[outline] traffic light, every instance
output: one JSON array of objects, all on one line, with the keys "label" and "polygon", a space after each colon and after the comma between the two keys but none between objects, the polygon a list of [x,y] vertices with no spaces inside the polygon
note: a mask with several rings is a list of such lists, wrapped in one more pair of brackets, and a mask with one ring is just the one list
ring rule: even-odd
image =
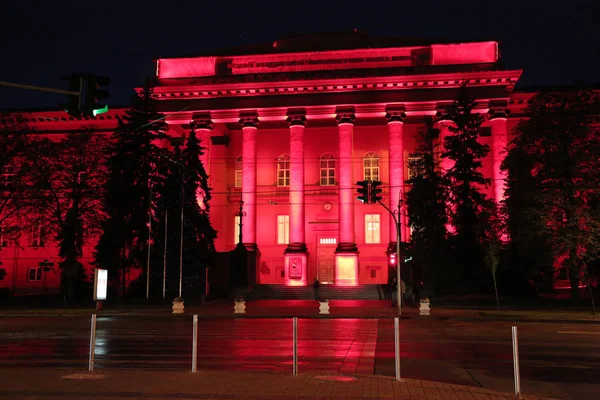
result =
[{"label": "traffic light", "polygon": [[68,90],[72,92],[76,92],[80,95],[66,95],[67,99],[67,104],[61,104],[60,107],[66,111],[69,115],[76,118],[80,118],[81,114],[80,101],[83,88],[83,75],[73,73],[68,76],[61,78],[68,81]]},{"label": "traffic light", "polygon": [[93,74],[86,75],[86,82],[85,86],[82,111],[89,118],[108,111],[108,106],[104,104],[98,103],[100,101],[109,97],[109,91],[101,88],[110,84],[110,78],[102,76],[97,76]]},{"label": "traffic light", "polygon": [[360,201],[365,204],[369,204],[370,202],[369,187],[369,181],[363,180],[365,181],[358,181],[357,184],[359,186],[357,190],[359,196],[357,197],[359,201]]},{"label": "traffic light", "polygon": [[377,186],[381,186],[382,182],[380,181],[371,181],[370,184],[371,184],[370,189],[370,197],[371,203],[376,203],[382,200],[382,196],[380,195],[382,191],[382,189]]}]

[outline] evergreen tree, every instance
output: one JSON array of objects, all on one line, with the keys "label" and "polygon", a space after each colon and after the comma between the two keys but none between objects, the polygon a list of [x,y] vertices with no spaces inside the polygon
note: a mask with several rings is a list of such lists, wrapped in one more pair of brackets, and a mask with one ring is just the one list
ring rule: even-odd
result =
[{"label": "evergreen tree", "polygon": [[434,293],[440,294],[450,291],[452,278],[449,274],[447,238],[446,225],[448,221],[446,209],[447,194],[444,179],[436,164],[436,157],[439,147],[436,143],[436,139],[439,135],[439,131],[434,129],[432,120],[427,120],[427,131],[419,135],[418,139],[420,144],[417,150],[420,154],[419,159],[409,163],[409,167],[413,173],[413,178],[406,181],[412,186],[406,195],[406,202],[409,222],[412,232],[411,245],[413,268],[415,293],[418,297],[419,283],[424,281],[425,297]]},{"label": "evergreen tree", "polygon": [[214,240],[216,236],[216,232],[211,225],[209,215],[210,207],[211,191],[208,185],[208,176],[200,158],[204,153],[205,148],[198,141],[193,125],[181,156],[181,163],[183,171],[184,241],[184,274],[187,288],[194,288],[194,292],[199,289],[200,298],[203,299],[205,287],[205,272],[214,252]]},{"label": "evergreen tree", "polygon": [[104,209],[108,217],[103,226],[103,232],[97,245],[95,255],[97,266],[109,269],[113,278],[121,274],[121,295],[125,296],[126,286],[125,281],[127,269],[145,266],[148,229],[148,218],[151,189],[161,178],[157,173],[157,165],[162,161],[160,155],[162,151],[158,145],[160,140],[166,137],[167,125],[157,110],[152,90],[148,84],[134,99],[132,106],[127,110],[124,117],[119,119],[117,128],[113,135],[113,141],[110,151],[110,156],[107,162],[108,178]]},{"label": "evergreen tree", "polygon": [[[600,186],[600,130],[597,125],[600,120],[600,98],[591,91],[542,91],[530,101],[528,108],[528,119],[521,122],[516,129],[517,135],[509,147],[509,158],[505,163],[511,177],[514,188],[521,188],[526,182],[531,188],[508,193],[516,199],[527,195],[531,200],[521,206],[528,219],[538,220],[535,226],[551,250],[555,264],[568,268],[573,300],[579,299],[579,284],[584,277],[587,264],[596,259],[600,251],[600,221],[594,207]],[[525,167],[517,165],[519,152],[530,160]],[[514,206],[508,209],[509,213],[516,211]],[[523,173],[519,168],[527,168]]]},{"label": "evergreen tree", "polygon": [[481,171],[482,160],[489,152],[489,146],[478,142],[483,116],[473,113],[475,102],[468,98],[466,89],[464,85],[459,92],[459,97],[448,110],[448,119],[454,123],[449,128],[453,134],[445,138],[445,150],[441,155],[454,161],[454,165],[444,174],[449,183],[450,213],[450,221],[455,231],[451,239],[456,258],[456,262],[460,269],[459,274],[460,279],[457,283],[467,284],[462,290],[481,289],[481,285],[484,281],[482,274],[484,270],[482,248],[485,232],[481,231],[482,225],[480,219],[483,213],[493,214],[493,201],[488,198],[481,192],[481,188],[490,184],[490,180],[484,177]]},{"label": "evergreen tree", "polygon": [[518,146],[514,140],[508,147],[509,151],[502,164],[502,168],[507,171],[507,180],[505,198],[501,210],[509,239],[508,250],[509,270],[506,278],[515,294],[528,294],[534,290],[550,291],[554,282],[551,250],[544,236],[539,234],[543,229],[542,219],[540,214],[534,210],[542,210],[542,194],[538,179],[533,173],[535,160],[528,155],[528,149]]}]

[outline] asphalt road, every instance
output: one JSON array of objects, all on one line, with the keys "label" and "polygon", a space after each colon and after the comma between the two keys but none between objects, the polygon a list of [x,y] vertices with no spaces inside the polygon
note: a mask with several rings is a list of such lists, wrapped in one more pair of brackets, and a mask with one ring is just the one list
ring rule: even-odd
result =
[{"label": "asphalt road", "polygon": [[[430,320],[401,320],[401,371],[402,377],[476,386],[507,392],[514,391],[511,334],[511,324],[502,322],[474,322]],[[578,324],[518,323],[522,393],[526,394],[578,399],[600,399],[600,325]],[[394,375],[393,319],[298,319],[299,373],[329,373]],[[186,370],[191,369],[192,317],[149,317],[98,317],[95,362],[96,370],[111,369]],[[261,370],[292,373],[292,319],[245,319],[200,319],[198,326],[198,369]],[[5,318],[0,318],[0,368],[17,367],[88,368],[90,319],[75,317],[47,318]]]}]

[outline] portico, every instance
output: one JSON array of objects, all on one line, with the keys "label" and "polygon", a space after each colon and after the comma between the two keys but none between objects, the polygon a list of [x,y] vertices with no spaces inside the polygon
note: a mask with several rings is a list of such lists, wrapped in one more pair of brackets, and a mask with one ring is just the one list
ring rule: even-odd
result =
[{"label": "portico", "polygon": [[[440,130],[440,141],[452,134],[442,112],[457,96],[459,88],[466,84],[469,95],[477,100],[475,112],[490,116],[483,126],[491,131],[491,137],[481,136],[493,148],[482,172],[495,182],[486,193],[497,201],[502,200],[504,175],[500,168],[509,130],[506,114],[510,94],[522,71],[497,68],[498,54],[496,41],[458,44],[303,52],[164,59],[158,59],[156,94],[160,110],[167,114],[186,109],[169,116],[168,124],[185,126],[194,120],[203,130],[203,140],[211,155],[206,161],[209,165],[215,206],[211,207],[211,219],[219,234],[216,244],[219,251],[231,249],[236,245],[238,219],[235,214],[243,200],[243,245],[257,255],[256,282],[261,283],[308,286],[316,278],[342,286],[386,283],[390,267],[385,250],[396,241],[396,228],[393,220],[379,204],[363,205],[356,200],[356,180],[374,179],[382,181],[384,202],[394,211],[410,187],[405,183],[411,172],[407,158],[419,157],[417,135],[425,129],[425,120],[433,118]],[[410,230],[405,205],[400,210],[402,242],[410,242]],[[450,161],[442,158],[439,166],[444,169],[452,168]],[[225,148],[216,139],[226,136],[230,142]],[[209,118],[212,124],[200,123],[197,114]]]}]

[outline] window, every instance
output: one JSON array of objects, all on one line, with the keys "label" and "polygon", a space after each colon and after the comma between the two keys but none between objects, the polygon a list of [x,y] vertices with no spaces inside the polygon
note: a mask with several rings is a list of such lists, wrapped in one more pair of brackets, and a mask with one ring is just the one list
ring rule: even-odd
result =
[{"label": "window", "polygon": [[324,153],[320,158],[320,186],[335,186],[335,160],[334,156],[330,153]]},{"label": "window", "polygon": [[289,215],[277,215],[277,244],[289,244]]},{"label": "window", "polygon": [[287,154],[282,154],[277,160],[277,187],[288,187],[290,184],[290,156]]},{"label": "window", "polygon": [[410,153],[407,159],[408,167],[408,171],[407,180],[413,179],[420,175],[424,172],[424,155],[417,153]]},{"label": "window", "polygon": [[380,244],[380,214],[365,214],[365,244]]},{"label": "window", "polygon": [[36,224],[31,227],[30,234],[30,246],[37,247],[43,247],[44,245],[42,235],[42,230],[40,224]]},{"label": "window", "polygon": [[368,180],[379,181],[379,156],[374,152],[368,152],[363,158],[364,180]]},{"label": "window", "polygon": [[335,238],[320,238],[320,244],[330,245],[334,245],[337,243],[337,239]]},{"label": "window", "polygon": [[0,247],[4,247],[8,246],[8,239],[9,241],[8,234],[9,228],[8,228],[6,220],[5,220],[0,223]]},{"label": "window", "polygon": [[240,225],[239,227],[240,221],[240,216],[235,216],[234,235],[234,239],[233,243],[235,244],[239,243]]},{"label": "window", "polygon": [[235,187],[242,187],[242,156],[240,156],[236,158],[235,165]]},{"label": "window", "polygon": [[29,268],[28,275],[28,280],[31,281],[40,281],[42,278],[43,268],[41,267],[35,267],[33,268]]},{"label": "window", "polygon": [[0,189],[8,189],[12,185],[14,178],[14,171],[12,168],[8,167],[4,167],[1,172],[0,177]]},{"label": "window", "polygon": [[80,185],[84,184],[87,182],[88,178],[88,173],[86,172],[78,172],[77,175],[77,184]]}]

